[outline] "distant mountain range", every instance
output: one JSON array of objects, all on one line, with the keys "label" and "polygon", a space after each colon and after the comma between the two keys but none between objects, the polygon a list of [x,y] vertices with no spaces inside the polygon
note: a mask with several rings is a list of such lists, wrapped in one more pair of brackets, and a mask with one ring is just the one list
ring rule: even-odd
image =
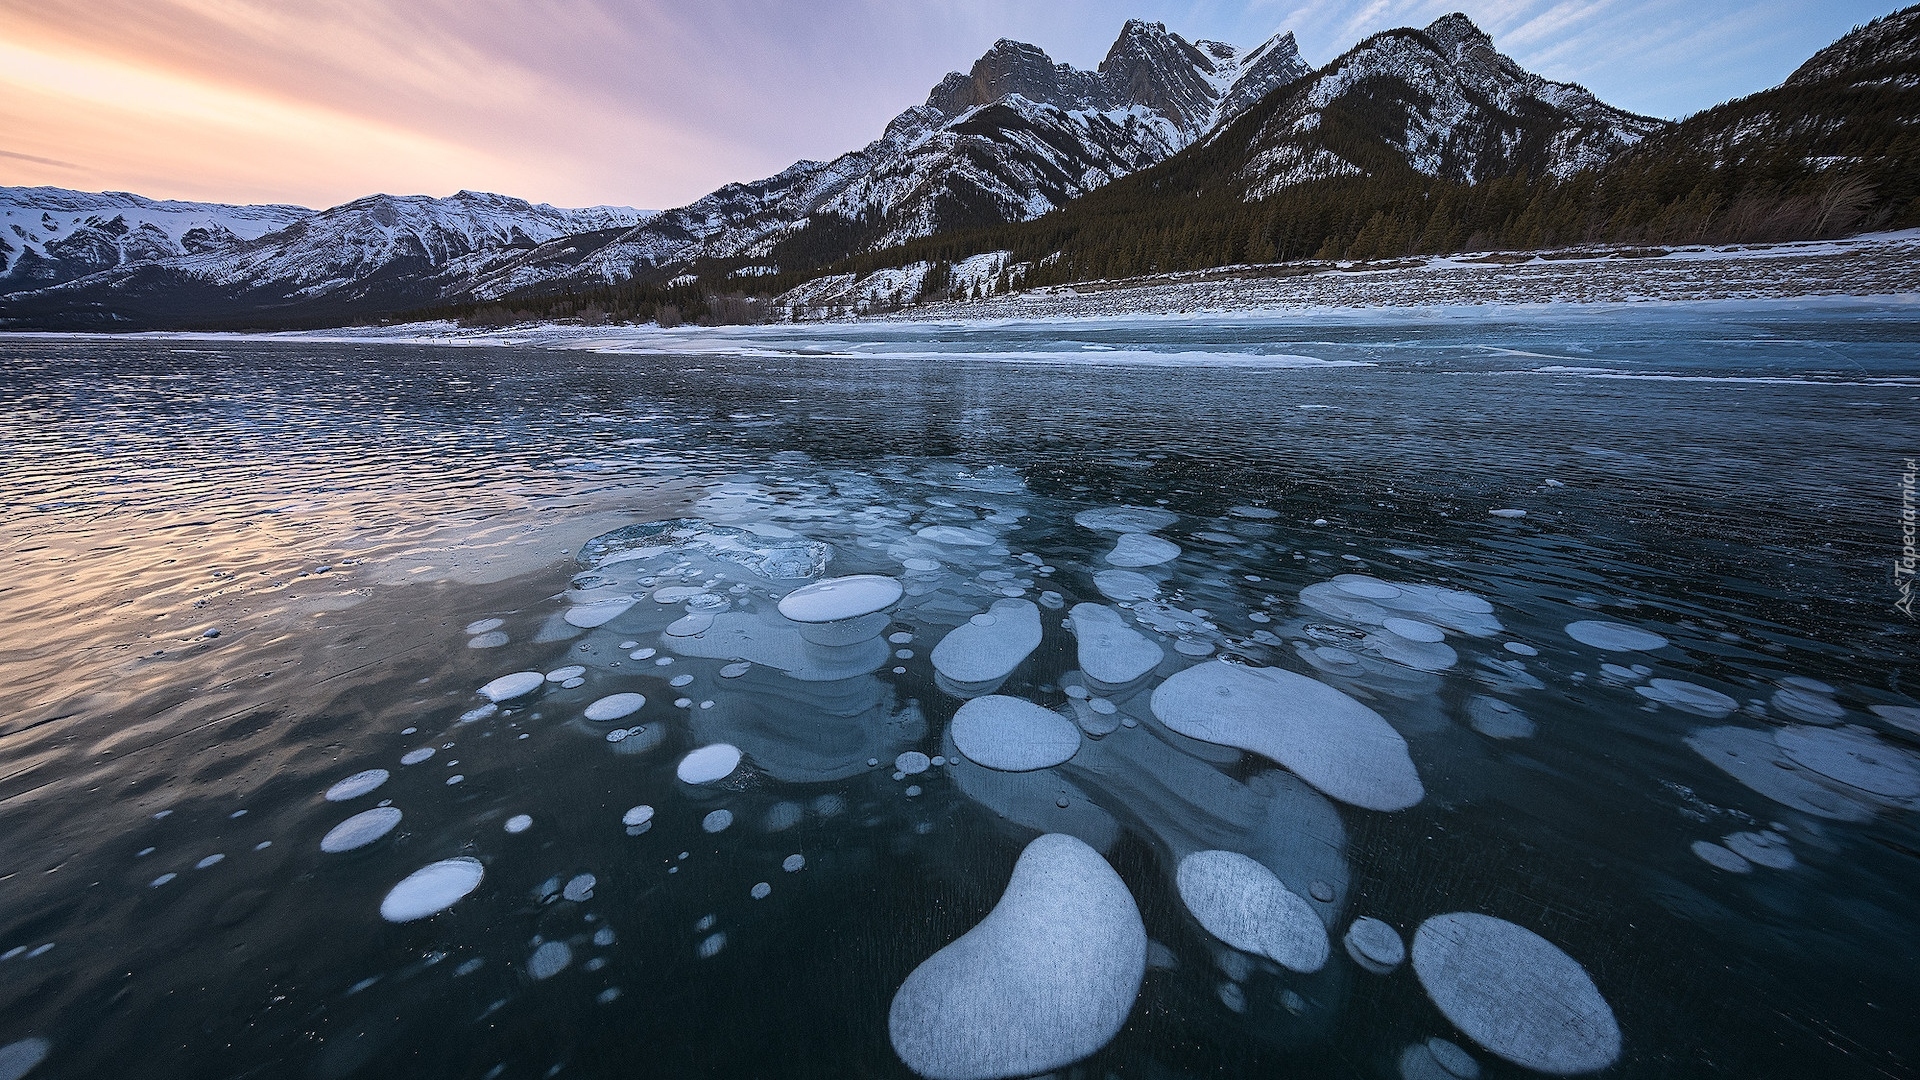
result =
[{"label": "distant mountain range", "polygon": [[803,161],[766,180],[726,186],[689,205],[656,214],[616,207],[567,210],[466,191],[445,199],[376,195],[324,211],[168,202],[40,188],[0,189],[0,326],[115,327],[332,323],[432,305],[493,303],[564,294],[635,316],[670,288],[692,297],[728,292],[824,296],[823,280],[855,282],[882,269],[895,299],[952,290],[988,291],[1014,283],[1329,255],[1374,256],[1596,236],[1646,221],[1724,223],[1737,207],[1803,233],[1920,216],[1913,165],[1920,114],[1920,6],[1880,19],[1822,51],[1782,86],[1673,124],[1612,108],[1585,90],[1522,70],[1463,14],[1373,36],[1321,68],[1311,70],[1285,32],[1253,49],[1186,39],[1158,24],[1129,21],[1095,72],[1056,63],[1035,46],[1001,40],[964,73],[950,73],[871,144],[828,162]]}]

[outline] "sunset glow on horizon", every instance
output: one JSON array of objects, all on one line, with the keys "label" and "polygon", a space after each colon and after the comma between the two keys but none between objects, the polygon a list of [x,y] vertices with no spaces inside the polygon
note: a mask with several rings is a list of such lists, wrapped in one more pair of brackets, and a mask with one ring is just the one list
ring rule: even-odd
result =
[{"label": "sunset glow on horizon", "polygon": [[1094,67],[1128,16],[1160,21],[1190,39],[1213,38],[1251,47],[1279,29],[1293,30],[1309,63],[1324,63],[1368,33],[1464,10],[1527,68],[1586,85],[1612,104],[1657,115],[1679,115],[1776,83],[1817,47],[1889,8],[1885,3],[1681,4],[1678,0],[1293,2],[1106,3],[1070,0],[1039,10],[1006,0],[905,5],[849,0],[812,5],[742,2],[687,9],[650,0],[561,0],[536,6],[493,0],[353,0],[319,7],[241,0],[101,0],[82,12],[0,0],[0,184],[134,191],[151,197],[329,206],[373,192],[444,195],[466,187],[563,205],[679,206],[724,183],[768,176],[800,158],[828,158],[864,144],[950,70],[963,70],[998,37],[1030,41],[1078,67]]}]

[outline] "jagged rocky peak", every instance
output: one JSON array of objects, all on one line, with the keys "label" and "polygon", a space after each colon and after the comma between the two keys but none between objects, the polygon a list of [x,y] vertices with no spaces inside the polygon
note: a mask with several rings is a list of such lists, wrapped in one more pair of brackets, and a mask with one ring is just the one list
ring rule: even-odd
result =
[{"label": "jagged rocky peak", "polygon": [[1250,52],[1238,58],[1238,74],[1220,104],[1219,113],[1222,123],[1238,116],[1275,89],[1308,75],[1311,69],[1300,54],[1292,31],[1281,31]]},{"label": "jagged rocky peak", "polygon": [[951,73],[931,92],[927,103],[951,118],[976,106],[996,103],[1016,94],[1032,101],[1072,109],[1101,107],[1101,86],[1097,75],[1055,62],[1039,47],[1002,38],[974,64],[969,74]]},{"label": "jagged rocky peak", "polygon": [[1159,24],[1130,19],[1098,68],[1111,106],[1141,105],[1160,113],[1190,135],[1210,125],[1220,91],[1213,79],[1223,66],[1231,68],[1233,62],[1210,56]]}]

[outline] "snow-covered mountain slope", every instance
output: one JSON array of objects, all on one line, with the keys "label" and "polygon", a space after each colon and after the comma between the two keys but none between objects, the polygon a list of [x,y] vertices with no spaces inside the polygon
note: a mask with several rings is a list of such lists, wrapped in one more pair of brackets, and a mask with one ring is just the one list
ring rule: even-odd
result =
[{"label": "snow-covered mountain slope", "polygon": [[0,187],[0,293],[46,287],[119,265],[221,250],[292,224],[313,214],[309,208],[287,205],[232,205],[151,199],[125,192],[91,193],[53,187]]},{"label": "snow-covered mountain slope", "polygon": [[432,303],[499,263],[566,238],[608,240],[647,218],[647,212],[624,207],[563,209],[499,195],[463,191],[446,198],[374,195],[302,217],[284,228],[206,252],[123,265],[37,292],[10,296],[7,307],[23,312],[116,310],[168,314],[170,320],[239,317],[249,313],[307,310],[346,313]]},{"label": "snow-covered mountain slope", "polygon": [[1406,167],[1428,176],[1466,182],[1520,173],[1561,178],[1603,164],[1670,124],[1610,107],[1579,86],[1551,81],[1529,72],[1495,50],[1491,40],[1464,15],[1455,12],[1421,30],[1401,29],[1375,35],[1286,92],[1251,135],[1251,155],[1240,177],[1250,198],[1265,197],[1294,184],[1332,177],[1373,175]]},{"label": "snow-covered mountain slope", "polygon": [[474,281],[471,294],[487,298],[532,288],[613,283],[639,274],[667,278],[687,267],[719,260],[786,269],[828,262],[859,250],[880,248],[954,228],[1031,219],[1126,174],[1164,159],[1252,105],[1267,93],[1308,73],[1290,34],[1281,34],[1248,53],[1215,41],[1189,42],[1160,24],[1129,21],[1096,72],[1056,63],[1035,46],[1002,39],[965,73],[952,73],[935,86],[925,103],[899,114],[878,141],[828,162],[801,161],[770,179],[724,187],[688,206],[666,212],[581,259],[559,263],[533,252]]}]

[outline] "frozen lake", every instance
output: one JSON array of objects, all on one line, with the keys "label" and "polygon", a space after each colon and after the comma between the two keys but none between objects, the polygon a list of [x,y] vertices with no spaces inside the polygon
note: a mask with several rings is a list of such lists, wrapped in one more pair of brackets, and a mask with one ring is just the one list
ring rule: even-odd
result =
[{"label": "frozen lake", "polygon": [[1920,450],[1920,307],[1833,301],[1073,322],[495,334],[484,348],[368,341],[0,339],[0,682],[0,1076],[577,1077],[1058,1075],[1084,1077],[1908,1076],[1920,1068],[1920,697],[1916,624],[1895,608],[1903,473]]}]

